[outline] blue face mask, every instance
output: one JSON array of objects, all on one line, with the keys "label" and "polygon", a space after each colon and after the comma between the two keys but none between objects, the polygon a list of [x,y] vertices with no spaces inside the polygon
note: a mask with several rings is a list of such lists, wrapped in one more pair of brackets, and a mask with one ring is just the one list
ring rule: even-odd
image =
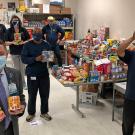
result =
[{"label": "blue face mask", "polygon": [[40,41],[42,38],[42,33],[36,33],[34,34],[33,35],[33,40],[38,41]]},{"label": "blue face mask", "polygon": [[0,72],[5,66],[7,61],[6,56],[0,56]]}]

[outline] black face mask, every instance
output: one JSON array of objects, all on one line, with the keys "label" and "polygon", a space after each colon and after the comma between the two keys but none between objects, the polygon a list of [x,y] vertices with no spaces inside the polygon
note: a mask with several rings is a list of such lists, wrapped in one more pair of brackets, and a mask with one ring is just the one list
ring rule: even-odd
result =
[{"label": "black face mask", "polygon": [[19,26],[19,20],[13,20],[12,23],[13,26]]},{"label": "black face mask", "polygon": [[42,38],[42,33],[36,33],[34,34],[33,35],[33,40],[38,41],[40,41]]}]

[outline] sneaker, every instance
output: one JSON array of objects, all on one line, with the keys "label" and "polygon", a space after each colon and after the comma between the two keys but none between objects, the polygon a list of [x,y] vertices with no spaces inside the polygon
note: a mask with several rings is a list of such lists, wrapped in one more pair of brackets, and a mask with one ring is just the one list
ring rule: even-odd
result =
[{"label": "sneaker", "polygon": [[28,122],[31,122],[35,117],[35,115],[28,115],[26,118],[27,123]]},{"label": "sneaker", "polygon": [[40,117],[48,121],[51,121],[52,119],[52,117],[48,114],[41,114]]}]

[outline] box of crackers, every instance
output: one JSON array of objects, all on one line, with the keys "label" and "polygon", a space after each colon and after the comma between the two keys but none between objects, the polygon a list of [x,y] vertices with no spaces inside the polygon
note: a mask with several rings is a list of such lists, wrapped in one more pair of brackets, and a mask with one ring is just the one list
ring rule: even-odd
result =
[{"label": "box of crackers", "polygon": [[19,96],[9,96],[8,99],[8,106],[10,111],[15,111],[20,109],[21,108],[20,105],[21,107],[20,98]]}]

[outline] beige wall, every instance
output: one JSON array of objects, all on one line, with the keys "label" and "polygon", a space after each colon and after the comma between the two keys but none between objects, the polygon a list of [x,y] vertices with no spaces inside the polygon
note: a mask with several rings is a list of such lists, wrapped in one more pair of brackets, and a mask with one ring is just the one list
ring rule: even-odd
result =
[{"label": "beige wall", "polygon": [[77,0],[78,4],[76,15],[76,30],[77,38],[82,38],[87,32],[88,28],[95,29],[102,25],[107,26],[111,27],[110,28],[111,37],[116,38],[125,38],[131,35],[132,33],[135,29],[135,0]]},{"label": "beige wall", "polygon": [[18,7],[18,0],[0,0],[0,3],[3,3],[3,5],[6,9],[7,7],[7,3],[10,2],[15,2]]},{"label": "beige wall", "polygon": [[75,14],[77,12],[77,8],[76,8],[78,3],[75,1],[79,1],[77,0],[65,0],[65,7],[68,7],[72,9],[72,13]]}]

